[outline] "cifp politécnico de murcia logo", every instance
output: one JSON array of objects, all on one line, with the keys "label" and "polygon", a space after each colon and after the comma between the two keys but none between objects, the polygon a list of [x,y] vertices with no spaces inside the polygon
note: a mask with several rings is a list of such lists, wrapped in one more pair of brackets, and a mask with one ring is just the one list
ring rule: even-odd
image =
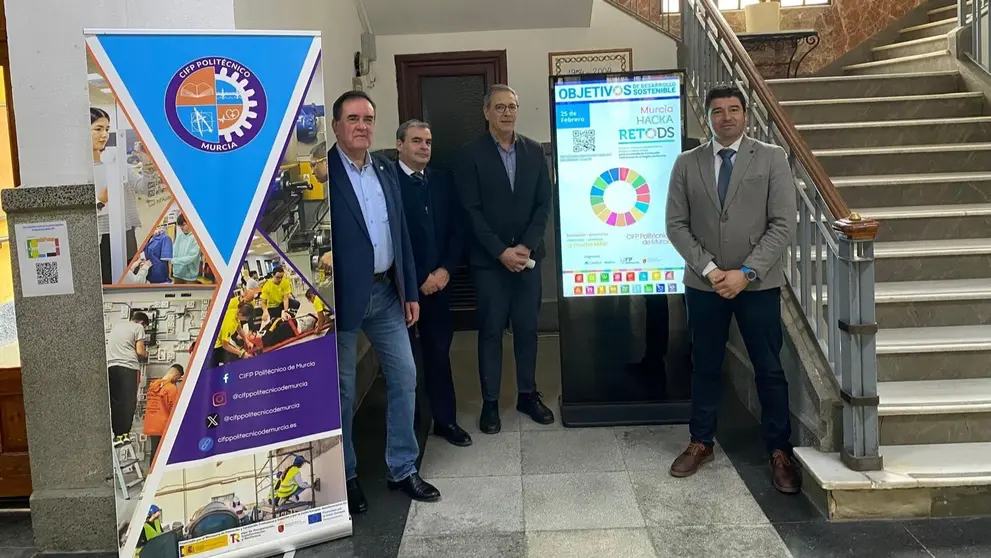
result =
[{"label": "cifp polit\u00e9cnico de murcia logo", "polygon": [[196,149],[207,152],[229,152],[244,146],[256,137],[264,124],[267,112],[266,96],[260,81],[250,69],[236,61],[225,57],[203,57],[190,62],[177,71],[169,83],[165,99],[165,107],[170,125],[175,133],[187,144]]}]

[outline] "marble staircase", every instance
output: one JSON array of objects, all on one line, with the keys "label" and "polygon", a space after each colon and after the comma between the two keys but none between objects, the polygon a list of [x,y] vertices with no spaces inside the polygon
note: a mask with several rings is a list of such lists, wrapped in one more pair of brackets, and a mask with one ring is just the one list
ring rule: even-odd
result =
[{"label": "marble staircase", "polygon": [[948,34],[957,26],[956,0],[930,1],[927,23],[903,28],[896,43],[873,48],[870,59],[843,68],[843,75],[769,81],[769,85],[852,209],[882,223],[875,247],[877,321],[880,328],[876,338],[880,435],[885,470],[865,473],[850,471],[837,456],[806,447],[795,450],[807,474],[806,492],[833,519],[868,517],[924,517],[946,515],[991,514],[991,111],[984,93],[967,91],[948,48]]}]

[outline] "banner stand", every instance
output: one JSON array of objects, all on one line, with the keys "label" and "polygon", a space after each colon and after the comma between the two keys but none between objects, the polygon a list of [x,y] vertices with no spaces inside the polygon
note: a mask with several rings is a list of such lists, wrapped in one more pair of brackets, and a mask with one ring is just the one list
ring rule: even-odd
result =
[{"label": "banner stand", "polygon": [[[105,433],[116,503],[119,556],[150,558],[268,556],[352,534],[344,474],[328,195],[315,170],[326,159],[328,124],[325,108],[319,32],[86,30],[87,78],[103,293],[102,324],[106,339],[106,371],[112,432]],[[39,239],[39,251],[60,256],[54,233]]]},{"label": "banner stand", "polygon": [[562,392],[561,411],[563,425],[572,427],[678,423],[688,422],[690,414],[691,367],[682,282],[685,264],[666,238],[665,206],[671,169],[686,140],[685,75],[681,69],[558,76],[550,77],[551,127],[558,195],[555,199]]}]

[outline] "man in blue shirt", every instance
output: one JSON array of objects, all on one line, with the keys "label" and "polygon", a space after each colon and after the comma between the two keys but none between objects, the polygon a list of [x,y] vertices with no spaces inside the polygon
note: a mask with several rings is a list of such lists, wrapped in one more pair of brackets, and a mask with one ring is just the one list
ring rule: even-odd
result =
[{"label": "man in blue shirt", "polygon": [[494,434],[502,430],[498,404],[502,379],[503,333],[508,321],[512,326],[516,366],[517,410],[540,424],[553,424],[554,413],[543,404],[536,384],[537,338],[538,316],[541,300],[540,262],[545,254],[544,236],[551,209],[551,186],[547,162],[541,144],[514,131],[520,103],[516,92],[507,85],[492,85],[483,100],[483,110],[489,129],[464,149],[455,178],[473,234],[468,257],[477,296],[479,370],[483,400],[479,421],[480,432]]},{"label": "man in blue shirt", "polygon": [[359,91],[350,91],[340,96],[334,104],[332,125],[337,142],[330,150],[326,161],[314,165],[315,177],[329,183],[338,345],[342,426],[349,507],[353,515],[367,510],[367,502],[358,483],[352,434],[358,333],[363,331],[376,350],[387,386],[387,426],[386,457],[389,489],[402,491],[415,500],[430,501],[440,498],[439,490],[421,479],[416,468],[419,451],[413,424],[415,404],[416,368],[407,331],[419,318],[418,289],[414,259],[398,186],[397,170],[390,161],[370,154],[375,124],[375,107],[368,95]]}]

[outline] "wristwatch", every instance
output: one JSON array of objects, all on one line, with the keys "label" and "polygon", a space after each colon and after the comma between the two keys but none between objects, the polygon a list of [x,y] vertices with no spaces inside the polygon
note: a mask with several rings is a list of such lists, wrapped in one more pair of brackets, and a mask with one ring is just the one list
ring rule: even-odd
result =
[{"label": "wristwatch", "polygon": [[753,282],[757,280],[758,276],[756,271],[746,266],[741,266],[741,270],[749,282]]}]

